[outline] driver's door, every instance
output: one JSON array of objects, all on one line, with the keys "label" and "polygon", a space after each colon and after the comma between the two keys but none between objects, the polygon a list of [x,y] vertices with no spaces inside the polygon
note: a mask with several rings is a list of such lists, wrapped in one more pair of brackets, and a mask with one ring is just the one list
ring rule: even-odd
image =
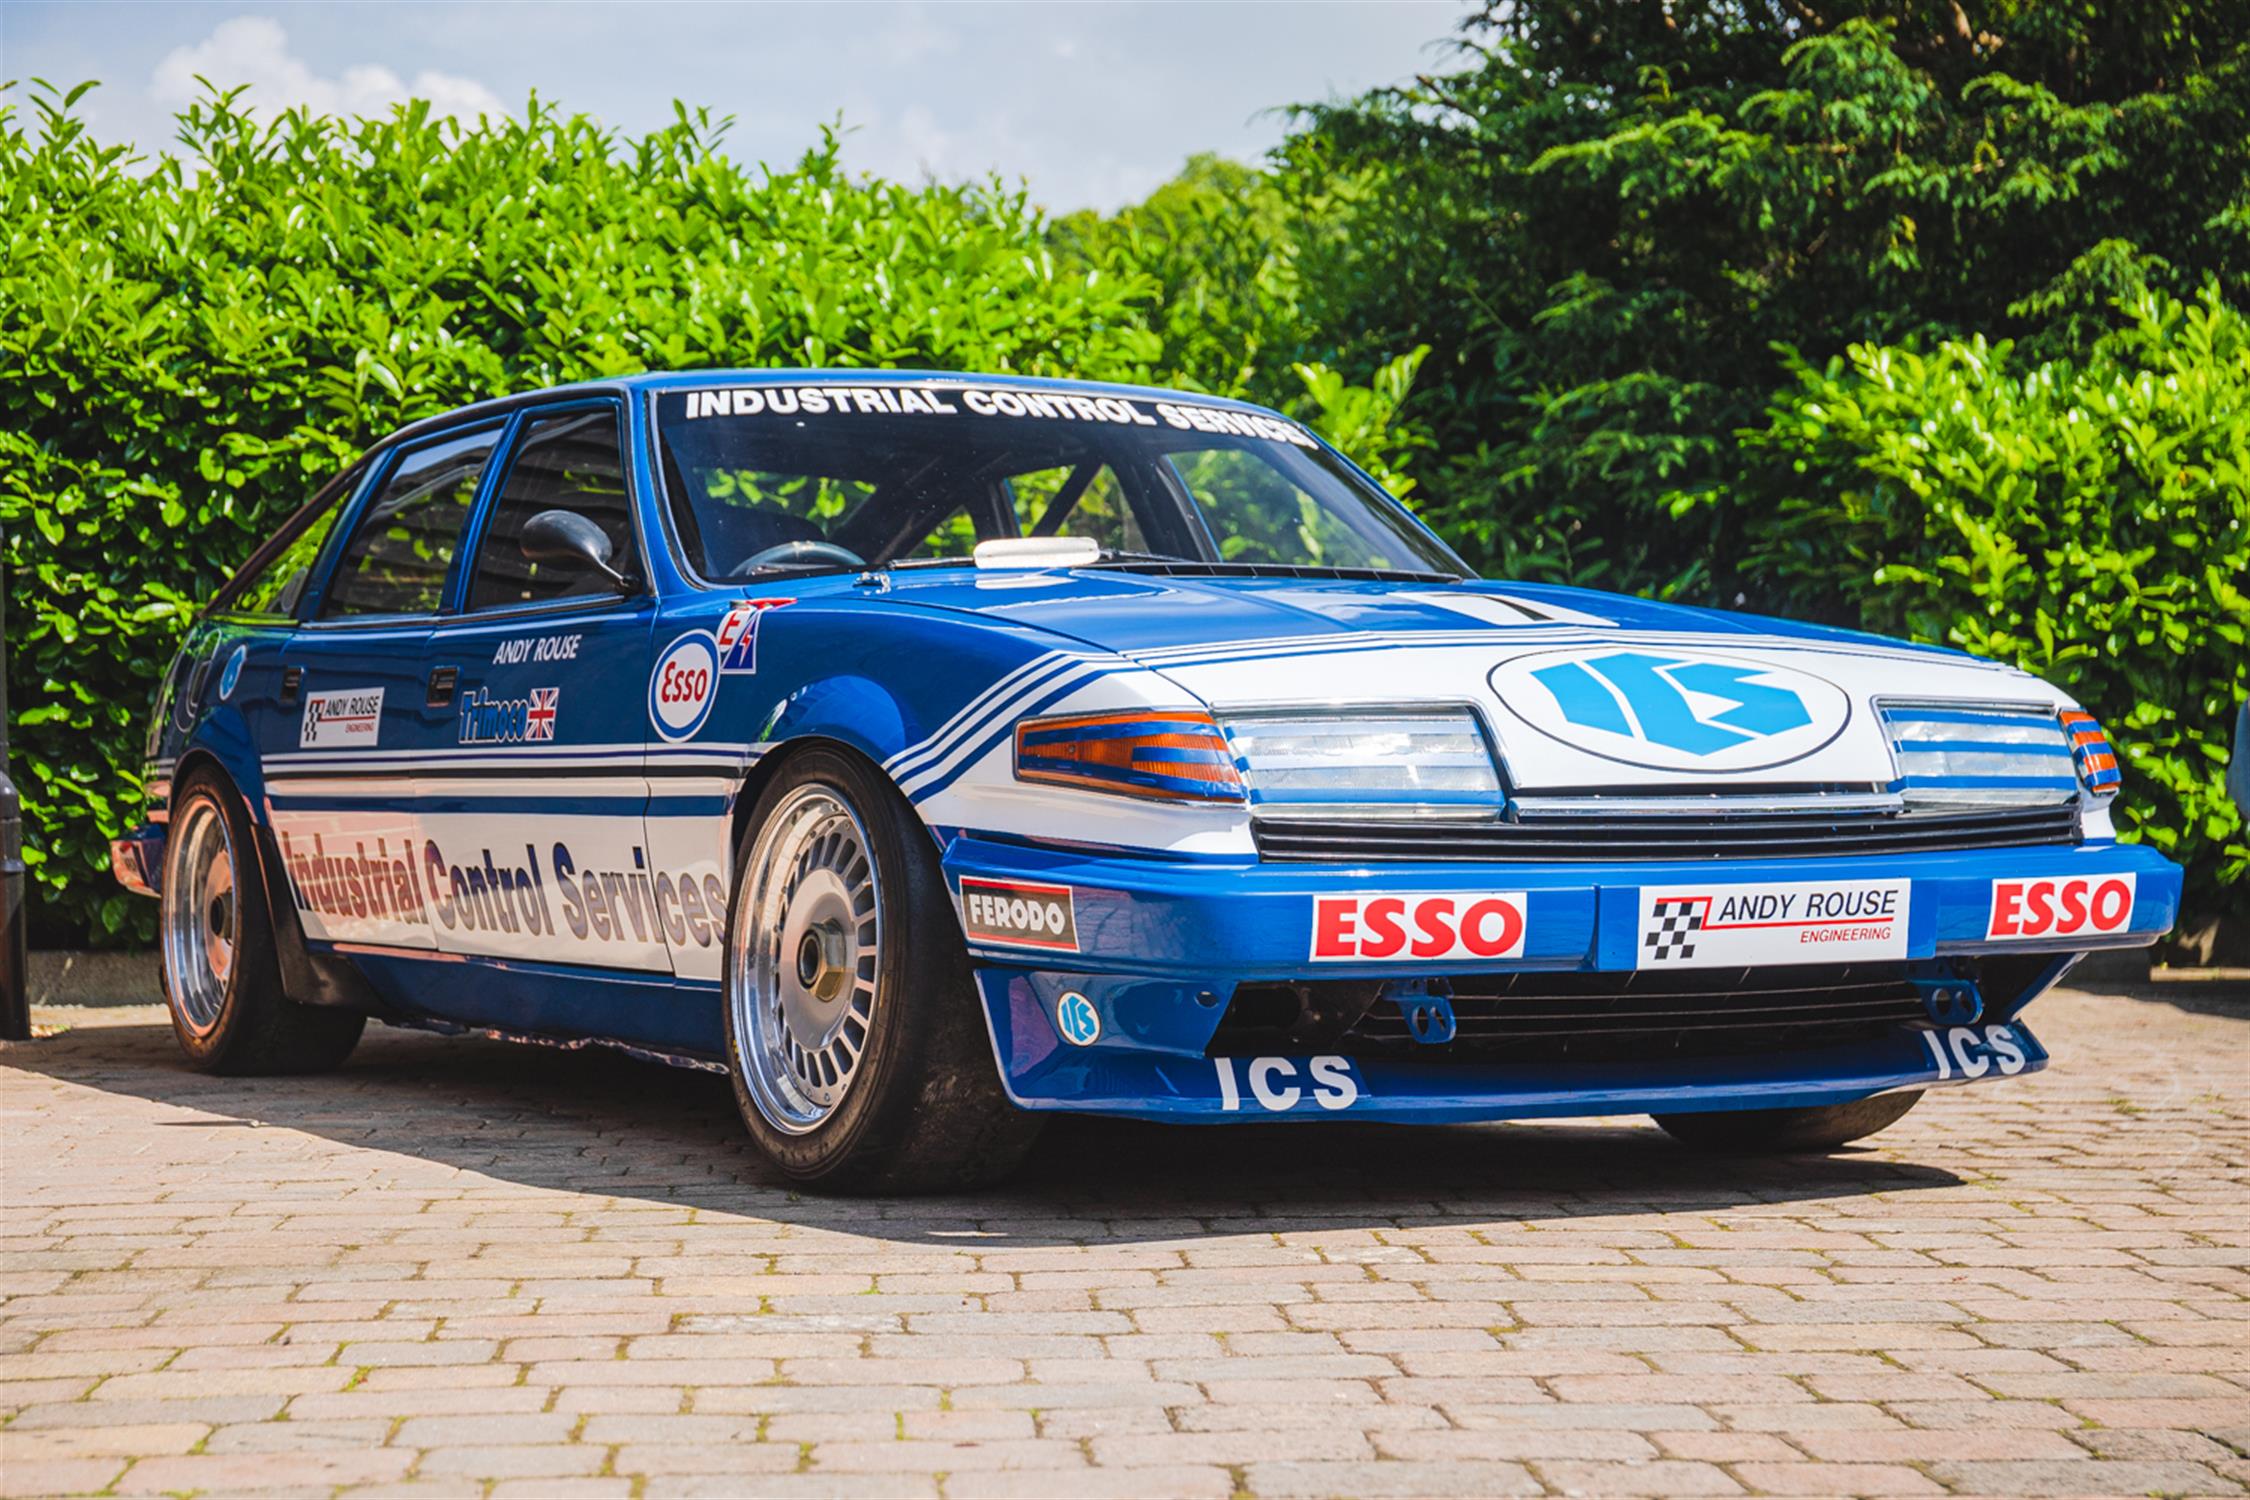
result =
[{"label": "driver's door", "polygon": [[[621,409],[606,400],[529,410],[514,424],[499,481],[475,523],[469,564],[457,579],[455,599],[426,642],[420,691],[443,750],[423,763],[417,799],[436,946],[448,953],[669,974],[669,948],[648,892],[644,713],[654,602],[647,594],[623,458]],[[631,580],[631,593],[581,562],[534,562],[525,557],[519,535],[532,516],[558,508],[587,517],[609,537],[612,565]],[[467,1019],[522,1025],[552,1024],[562,1018],[524,1013],[534,987],[455,985],[447,1007]]]}]

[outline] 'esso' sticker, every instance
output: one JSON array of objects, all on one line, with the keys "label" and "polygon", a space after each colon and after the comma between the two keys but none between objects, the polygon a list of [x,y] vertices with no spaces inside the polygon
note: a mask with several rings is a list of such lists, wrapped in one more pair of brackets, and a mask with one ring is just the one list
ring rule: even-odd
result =
[{"label": "'esso' sticker", "polygon": [[1992,881],[1986,938],[1991,941],[2053,939],[2111,935],[2130,930],[2137,886],[2134,871],[2106,875],[2000,879]]},{"label": "'esso' sticker", "polygon": [[708,631],[693,631],[679,637],[659,656],[652,671],[648,703],[650,719],[658,734],[668,741],[689,739],[703,727],[713,705],[718,681],[719,655],[715,639]]}]

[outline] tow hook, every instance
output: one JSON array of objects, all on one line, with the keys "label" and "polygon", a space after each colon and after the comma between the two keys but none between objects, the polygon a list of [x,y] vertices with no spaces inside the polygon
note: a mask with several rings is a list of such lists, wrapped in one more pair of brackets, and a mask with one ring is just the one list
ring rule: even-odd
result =
[{"label": "tow hook", "polygon": [[1916,978],[1912,981],[1919,993],[1926,1017],[1933,1026],[1946,1027],[1975,1025],[1982,1017],[1986,1006],[1974,979],[1960,975],[1946,975],[1932,978]]},{"label": "tow hook", "polygon": [[1402,981],[1386,987],[1384,995],[1398,1005],[1413,1039],[1422,1045],[1439,1046],[1450,1042],[1456,1037],[1457,1025],[1449,993],[1442,985],[1427,981]]}]

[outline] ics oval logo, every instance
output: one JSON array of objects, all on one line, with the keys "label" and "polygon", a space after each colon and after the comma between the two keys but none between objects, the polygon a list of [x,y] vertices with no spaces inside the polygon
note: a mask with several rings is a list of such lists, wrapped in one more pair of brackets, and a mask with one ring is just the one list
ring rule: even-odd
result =
[{"label": "ics oval logo", "polygon": [[1101,1032],[1099,1013],[1086,995],[1071,990],[1059,997],[1056,1008],[1058,1030],[1065,1040],[1078,1047],[1090,1046],[1099,1039]]},{"label": "ics oval logo", "polygon": [[696,734],[706,722],[715,698],[718,679],[719,656],[715,638],[707,631],[692,631],[678,638],[659,656],[651,675],[648,703],[650,720],[658,733],[668,741],[686,740]]},{"label": "ics oval logo", "polygon": [[1505,663],[1491,674],[1490,683],[1508,711],[1527,728],[1598,759],[1640,768],[1695,774],[1725,774],[1770,769],[1810,756],[1837,739],[1851,719],[1851,699],[1841,687],[1811,674],[1758,661],[1645,648],[1589,647],[1533,654]]}]

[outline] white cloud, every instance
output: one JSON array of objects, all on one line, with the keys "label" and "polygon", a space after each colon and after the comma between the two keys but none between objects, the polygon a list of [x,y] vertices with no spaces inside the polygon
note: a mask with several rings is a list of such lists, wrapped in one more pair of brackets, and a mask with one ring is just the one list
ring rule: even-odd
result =
[{"label": "white cloud", "polygon": [[949,18],[941,23],[922,5],[910,5],[899,11],[886,14],[866,27],[863,34],[871,42],[874,55],[887,67],[925,67],[936,58],[954,55],[961,49],[961,40]]},{"label": "white cloud", "polygon": [[333,77],[322,77],[290,50],[284,27],[269,18],[245,16],[224,21],[200,42],[172,49],[155,67],[150,94],[164,106],[180,107],[204,96],[198,75],[223,89],[250,84],[247,104],[268,110],[304,104],[324,114],[378,115],[407,98],[428,99],[437,114],[472,119],[481,114],[501,115],[508,112],[493,91],[473,78],[426,69],[416,73],[410,85],[391,69],[377,64],[355,64]]}]

